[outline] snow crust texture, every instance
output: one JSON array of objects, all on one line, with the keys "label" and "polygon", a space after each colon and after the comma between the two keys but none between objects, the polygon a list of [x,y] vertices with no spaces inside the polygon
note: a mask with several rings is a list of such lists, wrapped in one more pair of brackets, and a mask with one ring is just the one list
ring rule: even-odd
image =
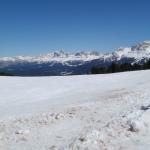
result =
[{"label": "snow crust texture", "polygon": [[0,90],[0,149],[3,150],[78,150],[144,150],[149,148],[150,146],[149,138],[150,140],[150,92],[149,94],[150,86],[150,70],[145,71],[140,71],[121,73],[102,75],[89,75],[77,76],[55,77],[32,77],[27,78],[21,77],[1,77],[0,80],[1,85]]}]

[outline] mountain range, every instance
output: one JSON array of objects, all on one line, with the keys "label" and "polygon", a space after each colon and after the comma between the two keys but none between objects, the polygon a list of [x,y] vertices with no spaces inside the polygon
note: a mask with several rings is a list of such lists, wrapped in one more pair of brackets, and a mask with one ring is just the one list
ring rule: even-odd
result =
[{"label": "mountain range", "polygon": [[141,64],[145,62],[150,59],[150,41],[145,41],[133,46],[125,48],[120,48],[117,50],[113,52],[107,53],[102,53],[94,51],[87,52],[85,51],[73,53],[69,52],[59,51],[52,52],[45,55],[33,56],[27,56],[5,57],[0,57],[0,72],[7,72],[20,76],[40,76],[61,75],[66,75],[85,74],[89,74],[91,69],[93,66],[104,67],[111,65],[113,63],[120,63],[118,64],[128,63],[132,64],[136,63]]}]

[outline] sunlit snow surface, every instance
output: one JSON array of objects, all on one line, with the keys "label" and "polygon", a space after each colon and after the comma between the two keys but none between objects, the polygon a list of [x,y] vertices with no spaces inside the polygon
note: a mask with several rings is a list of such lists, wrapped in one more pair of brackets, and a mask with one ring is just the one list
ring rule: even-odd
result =
[{"label": "sunlit snow surface", "polygon": [[62,77],[57,76],[53,77],[0,77],[0,150],[79,150],[88,150],[102,150],[106,149],[111,150],[120,150],[118,149],[127,150],[144,150],[150,147],[149,138],[150,140],[150,112],[149,108],[150,102],[150,70],[146,71],[140,71],[101,75],[66,76]]}]

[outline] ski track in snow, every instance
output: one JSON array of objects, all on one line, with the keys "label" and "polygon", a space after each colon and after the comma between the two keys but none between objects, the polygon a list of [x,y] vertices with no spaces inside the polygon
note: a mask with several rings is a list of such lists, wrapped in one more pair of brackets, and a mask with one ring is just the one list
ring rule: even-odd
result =
[{"label": "ski track in snow", "polygon": [[[0,100],[1,113],[0,130],[0,149],[5,150],[83,150],[146,150],[150,145],[149,139],[150,137],[150,118],[149,120],[150,112],[150,96],[149,92],[150,88],[150,79],[149,75],[150,71],[139,71],[135,72],[130,72],[106,75],[84,76],[53,77],[39,78],[18,78],[10,77],[12,78],[4,77],[0,78],[0,82],[3,85],[0,90],[1,99]],[[37,106],[32,110],[27,109],[26,105],[31,105],[29,108],[33,107],[37,102]],[[1,108],[8,103],[7,110]],[[32,96],[31,98],[37,98],[30,101],[26,100]],[[50,107],[47,98],[50,97]],[[31,87],[27,87],[32,80]],[[43,106],[42,104],[42,96],[44,96]],[[13,113],[13,108],[16,108],[15,113]],[[51,82],[52,88],[47,82]],[[11,84],[15,82],[15,86]],[[7,91],[9,95],[5,95]],[[15,89],[11,90],[12,86]],[[22,88],[19,92],[20,86]],[[42,94],[37,93],[41,91]],[[23,79],[27,81],[26,83]],[[42,81],[44,82],[42,86]],[[22,107],[18,109],[17,107]]]}]

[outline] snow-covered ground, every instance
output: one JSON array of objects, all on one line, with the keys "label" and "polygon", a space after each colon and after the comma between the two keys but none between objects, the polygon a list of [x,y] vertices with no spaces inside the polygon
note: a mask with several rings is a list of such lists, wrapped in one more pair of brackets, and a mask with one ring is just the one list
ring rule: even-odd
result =
[{"label": "snow-covered ground", "polygon": [[102,75],[65,76],[45,77],[0,77],[0,150],[144,150],[150,148],[150,77],[150,70],[145,71],[140,71],[121,73]]}]

